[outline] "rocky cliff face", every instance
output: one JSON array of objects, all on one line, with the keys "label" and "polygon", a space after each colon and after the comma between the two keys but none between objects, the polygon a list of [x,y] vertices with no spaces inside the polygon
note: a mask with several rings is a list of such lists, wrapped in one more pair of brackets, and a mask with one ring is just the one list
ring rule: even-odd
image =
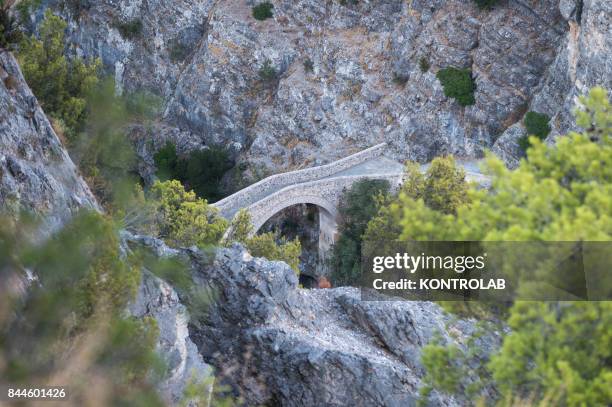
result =
[{"label": "rocky cliff face", "polygon": [[[136,297],[128,309],[131,315],[139,318],[150,317],[156,319],[159,332],[157,349],[166,365],[166,375],[160,385],[159,390],[168,405],[177,405],[181,403],[184,397],[185,387],[190,383],[202,383],[212,376],[212,368],[204,362],[195,345],[189,336],[188,325],[190,317],[186,307],[182,304],[176,291],[170,284],[156,277],[147,270],[143,270],[143,277]],[[155,239],[144,237],[137,238],[126,232],[122,232],[123,247],[128,250],[131,243],[141,245],[150,249],[159,257],[178,256],[180,251],[171,249]]]},{"label": "rocky cliff face", "polygon": [[[294,272],[284,263],[252,258],[241,246],[237,246],[219,250],[214,258],[193,250],[183,251],[182,255],[192,260],[195,284],[214,288],[215,300],[205,316],[190,324],[190,337],[197,345],[203,357],[217,368],[217,380],[231,384],[248,405],[282,405],[293,406],[316,405],[407,406],[415,404],[424,373],[420,360],[421,348],[437,334],[444,341],[457,343],[462,348],[476,328],[475,321],[453,319],[432,302],[407,302],[361,301],[359,289],[352,288],[313,290],[297,289],[298,282]],[[489,333],[479,339],[478,345],[483,357],[499,345],[499,333]],[[432,400],[434,405],[462,405],[465,401],[434,393]]]},{"label": "rocky cliff face", "polygon": [[50,231],[60,226],[78,210],[83,207],[92,208],[98,207],[95,199],[65,150],[40,106],[27,85],[13,56],[8,52],[0,49],[0,211],[7,211],[16,214],[23,209],[42,217],[41,231]]},{"label": "rocky cliff face", "polygon": [[[529,108],[554,115],[556,134],[566,131],[574,94],[594,84],[610,81],[610,7],[607,1],[504,0],[492,10],[478,10],[470,0],[408,1],[392,0],[349,2],[326,0],[274,1],[274,18],[259,22],[250,15],[254,0],[203,1],[157,0],[148,3],[136,0],[100,1],[75,10],[55,1],[50,4],[71,20],[71,40],[79,54],[102,57],[109,71],[116,75],[119,88],[150,88],[165,97],[165,111],[161,125],[150,135],[155,149],[163,139],[172,138],[185,150],[214,142],[227,146],[255,167],[274,171],[326,162],[384,140],[390,143],[397,158],[424,161],[445,153],[474,157],[491,147],[507,129],[510,134]],[[464,108],[444,96],[435,72],[447,66],[471,68],[476,84],[476,105]],[[258,73],[269,59],[278,77],[264,81]],[[420,66],[421,59],[431,66],[424,73]],[[139,28],[126,32],[126,23]],[[502,147],[511,155],[510,160],[518,153]]]},{"label": "rocky cliff face", "polygon": [[[41,223],[39,231],[43,237],[63,226],[80,208],[101,209],[59,139],[25,81],[14,58],[10,53],[0,49],[0,214],[17,217],[22,209],[40,217]],[[130,306],[129,312],[136,317],[149,316],[155,318],[160,329],[158,349],[167,364],[168,373],[160,385],[160,391],[170,405],[176,404],[182,399],[185,386],[192,380],[199,381],[208,376],[211,369],[203,361],[188,334],[188,314],[173,288],[167,283],[153,276],[145,270],[137,297]],[[21,291],[25,294],[33,276],[16,277]],[[172,250],[164,247],[164,251],[155,251],[160,256],[172,254]],[[123,248],[128,249],[125,240],[129,234],[125,233]]]},{"label": "rocky cliff face", "polygon": [[[559,136],[570,130],[576,130],[575,121],[572,114],[578,95],[586,94],[591,87],[601,86],[607,89],[612,89],[612,2],[605,0],[561,0],[559,7],[562,15],[569,27],[569,31],[560,44],[555,57],[529,103],[529,110],[547,114],[551,119],[551,133],[547,141],[552,142]],[[521,153],[518,149],[517,140],[526,134],[524,127],[518,122],[506,130],[493,147],[493,151],[500,156],[511,166],[516,166]]]}]

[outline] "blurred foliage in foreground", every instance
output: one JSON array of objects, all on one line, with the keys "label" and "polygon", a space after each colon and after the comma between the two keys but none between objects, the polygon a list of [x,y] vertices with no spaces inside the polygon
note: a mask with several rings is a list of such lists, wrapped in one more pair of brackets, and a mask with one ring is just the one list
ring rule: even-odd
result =
[{"label": "blurred foliage in foreground", "polygon": [[162,405],[155,389],[155,383],[160,377],[162,367],[154,350],[157,337],[156,321],[148,318],[138,320],[124,316],[124,309],[128,301],[134,296],[140,280],[139,268],[120,257],[117,233],[111,221],[98,213],[83,212],[72,220],[67,226],[45,242],[33,244],[30,238],[35,225],[16,224],[5,218],[0,223],[0,377],[10,384],[70,386],[73,405]]},{"label": "blurred foliage in foreground", "polygon": [[109,78],[100,82],[87,96],[88,114],[82,131],[77,134],[69,145],[69,150],[74,161],[77,162],[90,187],[100,202],[111,212],[129,209],[131,202],[125,199],[139,191],[133,187],[140,181],[137,170],[137,157],[128,135],[131,127],[135,125],[146,125],[151,122],[157,113],[160,103],[158,98],[145,92],[139,92],[121,95],[116,95],[113,80]]},{"label": "blurred foliage in foreground", "polygon": [[[455,213],[446,213],[430,208],[424,201],[402,193],[391,208],[401,226],[401,238],[420,240],[545,241],[612,241],[612,114],[607,93],[603,88],[593,88],[588,97],[581,97],[576,114],[577,124],[585,130],[581,133],[572,133],[557,140],[556,145],[550,146],[531,136],[527,156],[514,171],[508,170],[499,159],[488,157],[487,167],[492,176],[491,190],[469,189],[470,203],[458,207]],[[603,406],[612,404],[612,302],[516,302],[510,307],[507,322],[512,331],[504,337],[501,349],[489,357],[481,354],[477,363],[480,371],[487,371],[481,377],[492,381],[500,394],[493,400],[483,400],[483,404],[557,406]],[[425,347],[423,354],[428,373],[425,382],[442,391],[464,396],[470,384],[464,371],[473,367],[461,362],[464,358],[457,349],[433,344]]]},{"label": "blurred foliage in foreground", "polygon": [[[63,386],[68,388],[70,405],[125,406],[160,406],[166,404],[158,392],[159,385],[168,372],[163,355],[157,354],[158,329],[156,320],[150,317],[138,318],[130,317],[125,308],[134,297],[141,280],[141,270],[145,269],[169,281],[182,293],[194,325],[205,319],[209,308],[215,300],[215,293],[208,288],[194,286],[188,266],[177,258],[161,259],[142,250],[129,250],[127,254],[121,253],[117,225],[108,217],[95,212],[82,211],[59,231],[44,241],[35,240],[38,225],[24,214],[19,224],[9,217],[0,217],[0,383],[26,387],[43,386]],[[200,372],[196,372],[184,390],[182,405],[233,405],[236,400],[226,397],[228,389],[215,383],[213,374],[202,378]]]}]

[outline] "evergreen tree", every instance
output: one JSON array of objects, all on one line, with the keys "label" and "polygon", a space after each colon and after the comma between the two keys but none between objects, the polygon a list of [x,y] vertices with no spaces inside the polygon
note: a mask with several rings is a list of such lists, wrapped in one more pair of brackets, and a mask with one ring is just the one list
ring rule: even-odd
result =
[{"label": "evergreen tree", "polygon": [[162,182],[157,181],[152,188],[153,198],[159,202],[158,219],[160,236],[172,245],[185,247],[194,245],[202,247],[218,245],[228,226],[227,221],[219,216],[217,209],[209,205],[206,200],[198,198],[193,191],[186,191],[180,182],[176,180]]},{"label": "evergreen tree", "polygon": [[[559,139],[556,145],[548,146],[535,137],[530,138],[531,146],[517,170],[508,170],[498,158],[488,157],[487,166],[492,176],[491,190],[470,189],[470,204],[458,207],[455,214],[447,214],[434,210],[404,194],[400,196],[398,209],[403,239],[434,240],[532,241],[612,241],[612,114],[606,90],[594,88],[588,97],[581,97],[577,113],[577,124],[585,130],[581,133],[572,133]],[[510,308],[508,322],[512,332],[504,338],[502,347],[487,366],[501,395],[498,401],[501,405],[515,405],[527,402],[536,404],[573,406],[608,405],[612,399],[612,340],[611,307],[609,302],[518,302]],[[525,253],[506,253],[502,261],[511,267]],[[603,275],[602,285],[609,284]]]},{"label": "evergreen tree", "polygon": [[301,243],[297,238],[292,241],[288,241],[284,239],[279,239],[272,233],[267,233],[259,235],[251,235],[254,231],[250,213],[242,208],[234,217],[229,228],[229,233],[224,244],[228,245],[234,242],[238,242],[244,245],[254,257],[264,257],[270,260],[277,260],[286,262],[296,273],[299,273],[299,258],[301,254]]},{"label": "evergreen tree", "polygon": [[67,129],[69,136],[74,136],[84,123],[86,115],[86,95],[92,91],[98,82],[98,72],[102,63],[98,60],[86,63],[77,58],[70,60],[64,56],[66,23],[60,17],[56,16],[48,9],[45,13],[45,18],[40,27],[40,40],[33,36],[22,41],[18,56],[23,73],[26,80],[47,114],[62,122]]},{"label": "evergreen tree", "polygon": [[390,186],[387,181],[375,180],[364,180],[355,183],[341,198],[339,209],[340,216],[342,220],[339,226],[339,236],[332,249],[330,262],[332,269],[331,277],[335,285],[354,283],[361,273],[361,250],[362,236],[366,229],[369,220],[376,214],[381,196],[388,193]]}]

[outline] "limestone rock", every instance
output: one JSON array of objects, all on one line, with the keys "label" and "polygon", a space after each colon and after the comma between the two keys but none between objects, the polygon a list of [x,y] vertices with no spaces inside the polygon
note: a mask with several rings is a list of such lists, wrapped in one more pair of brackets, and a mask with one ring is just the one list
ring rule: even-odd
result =
[{"label": "limestone rock", "polygon": [[[195,263],[196,280],[218,289],[217,301],[205,319],[189,330],[205,359],[217,368],[219,379],[232,384],[249,405],[275,404],[287,406],[317,405],[400,406],[415,405],[424,372],[420,362],[420,349],[438,333],[446,341],[456,342],[460,347],[475,328],[475,321],[454,320],[431,302],[413,302],[361,301],[359,288],[343,288],[312,290],[298,289],[295,274],[286,264],[253,258],[237,244],[232,248],[219,250],[213,264]],[[481,349],[484,355],[499,346],[499,333],[490,333],[482,339]],[[432,399],[435,405],[460,406],[466,401],[435,393]],[[453,339],[448,333],[453,330]]]},{"label": "limestone rock", "polygon": [[503,133],[503,135],[497,140],[492,149],[492,152],[502,159],[509,168],[515,168],[519,165],[519,160],[524,154],[519,145],[519,140],[523,137],[527,137],[527,132],[522,123],[515,123]]},{"label": "limestone rock", "polygon": [[[612,89],[612,4],[605,0],[577,1],[575,3],[575,9],[571,11],[573,1],[562,1],[560,5],[561,11],[566,19],[569,30],[558,49],[557,54],[528,106],[528,110],[544,113],[551,117],[550,123],[552,130],[548,140],[550,142],[572,130],[578,130],[572,113],[577,101],[577,96],[585,94],[594,86],[601,86],[608,90]],[[504,150],[503,144],[517,132],[513,125],[504,134],[492,150],[497,151]],[[505,155],[509,164],[517,157]]]},{"label": "limestone rock", "polygon": [[[138,318],[151,317],[155,319],[159,332],[157,350],[162,357],[166,367],[166,374],[160,384],[158,390],[168,405],[177,405],[182,401],[186,386],[190,383],[208,383],[212,374],[212,368],[204,362],[195,345],[189,336],[188,326],[190,318],[187,308],[182,302],[176,290],[167,282],[157,277],[147,270],[143,268],[141,282],[135,299],[129,304],[128,309],[129,314]],[[146,248],[160,258],[165,258],[182,255],[181,251],[167,247],[161,240],[146,236],[134,235],[126,231],[121,232],[122,249],[126,253],[135,247]]]},{"label": "limestone rock", "polygon": [[70,158],[30,89],[27,85],[13,56],[7,51],[0,49],[0,210],[7,211],[15,215],[21,210],[27,210],[42,218],[41,232],[47,232],[58,228],[77,211],[81,208],[98,208],[98,204]]},{"label": "limestone rock", "polygon": [[156,320],[159,331],[157,349],[166,364],[167,374],[158,389],[169,405],[177,405],[183,397],[185,388],[189,382],[201,382],[212,374],[211,366],[205,364],[195,345],[189,337],[188,326],[189,316],[185,306],[181,303],[175,290],[167,283],[144,270],[142,281],[135,300],[128,307],[130,314],[138,318],[151,317]]},{"label": "limestone rock", "polygon": [[[385,140],[393,147],[395,158],[428,161],[437,155],[451,153],[463,157],[480,157],[509,126],[519,121],[546,77],[547,71],[559,53],[559,46],[571,33],[556,0],[502,2],[491,11],[480,10],[471,2],[457,0],[415,1],[384,0],[343,5],[336,1],[316,0],[274,0],[274,18],[259,22],[250,16],[254,1],[237,0],[196,2],[156,0],[152,3],[133,0],[91,2],[89,7],[74,13],[56,1],[47,2],[70,20],[70,40],[78,54],[101,57],[110,73],[115,74],[119,89],[149,88],[164,97],[165,107],[161,132],[153,131],[154,149],[162,144],[156,139],[168,137],[191,149],[216,143],[227,147],[250,168],[244,176],[256,178],[256,173],[268,173],[329,162]],[[468,67],[472,70],[476,86],[476,105],[464,108],[445,97],[435,73],[446,66]],[[123,37],[118,27],[131,21],[143,24],[139,34]],[[277,74],[265,81],[259,73],[268,60]],[[421,59],[431,66],[425,73],[420,70]],[[589,2],[585,2],[584,13],[589,21]],[[143,151],[150,162],[151,148]],[[555,91],[564,91],[551,83]]]}]

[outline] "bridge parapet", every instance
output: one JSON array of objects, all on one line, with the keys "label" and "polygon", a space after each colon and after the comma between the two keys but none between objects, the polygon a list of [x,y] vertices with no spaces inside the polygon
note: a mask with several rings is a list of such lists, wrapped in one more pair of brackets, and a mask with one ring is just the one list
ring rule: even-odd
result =
[{"label": "bridge parapet", "polygon": [[228,219],[232,219],[239,209],[248,207],[267,197],[286,187],[296,184],[302,184],[308,182],[322,179],[382,155],[386,147],[386,143],[382,143],[352,155],[328,164],[320,166],[307,168],[273,175],[247,187],[213,204],[213,206],[219,209],[221,215]]}]

